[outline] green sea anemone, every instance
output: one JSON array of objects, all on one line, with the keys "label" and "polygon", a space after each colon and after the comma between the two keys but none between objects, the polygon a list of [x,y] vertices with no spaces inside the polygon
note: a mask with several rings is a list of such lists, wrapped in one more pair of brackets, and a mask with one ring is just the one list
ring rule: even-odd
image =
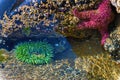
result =
[{"label": "green sea anemone", "polygon": [[27,42],[21,43],[16,46],[15,45],[15,49],[14,52],[17,59],[24,62],[32,64],[43,64],[48,63],[52,60],[53,54],[53,47],[49,44],[46,42],[36,41],[38,42]]}]

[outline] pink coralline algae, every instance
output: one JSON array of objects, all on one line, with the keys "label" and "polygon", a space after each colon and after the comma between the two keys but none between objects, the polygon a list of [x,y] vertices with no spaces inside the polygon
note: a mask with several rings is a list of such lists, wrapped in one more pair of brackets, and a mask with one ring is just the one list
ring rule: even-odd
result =
[{"label": "pink coralline algae", "polygon": [[114,18],[114,14],[112,13],[111,4],[110,6],[110,1],[108,0],[103,0],[98,7],[98,9],[96,10],[91,10],[79,12],[76,8],[73,10],[74,17],[75,16],[80,19],[82,20],[86,20],[84,21],[82,21],[82,22],[78,24],[77,28],[80,29],[89,29],[87,28],[94,29],[98,29],[100,32],[102,36],[101,44],[103,45],[105,42],[107,37],[108,38],[109,37],[108,30],[108,26],[112,21]]}]

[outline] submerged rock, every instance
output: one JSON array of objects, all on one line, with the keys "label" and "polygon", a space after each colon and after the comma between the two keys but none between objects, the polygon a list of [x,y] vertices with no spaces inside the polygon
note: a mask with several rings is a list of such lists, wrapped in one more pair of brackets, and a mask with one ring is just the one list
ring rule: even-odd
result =
[{"label": "submerged rock", "polygon": [[118,28],[110,34],[110,38],[107,39],[105,45],[104,46],[105,50],[108,50],[110,52],[118,51],[119,53],[120,47],[120,27],[116,27]]},{"label": "submerged rock", "polygon": [[117,27],[115,28],[114,29],[110,34],[110,35],[109,39],[108,37],[105,44],[104,45],[105,50],[106,50],[111,53],[112,53],[112,55],[115,59],[116,60],[120,59],[120,22],[119,24],[120,19],[120,15],[118,15],[116,21],[116,23],[115,23]]},{"label": "submerged rock", "polygon": [[[89,31],[88,30],[86,31],[79,30],[77,31],[71,28],[76,26],[74,25],[78,24],[76,22],[76,18],[74,22],[73,15],[70,14],[72,13],[69,13],[73,7],[79,7],[80,10],[93,9],[101,0],[100,1],[94,0],[90,0],[86,1],[88,0],[82,1],[83,0],[77,1],[63,1],[59,2],[60,1],[54,1],[52,2],[48,0],[47,1],[45,0],[46,3],[42,0],[43,2],[41,4],[40,2],[41,0],[26,0],[20,3],[22,4],[17,6],[19,6],[20,7],[14,7],[14,6],[12,7],[16,9],[14,9],[10,12],[8,16],[5,13],[4,16],[4,20],[1,20],[2,27],[3,27],[1,31],[2,31],[2,36],[6,37],[11,34],[11,33],[24,27],[29,27],[34,26],[29,24],[35,24],[32,22],[37,22],[37,23],[41,22],[43,24],[47,25],[51,25],[51,27],[46,26],[48,27],[47,28],[42,26],[43,27],[40,27],[41,25],[38,27],[35,28],[40,29],[42,28],[43,29],[45,28],[46,30],[44,31],[50,31],[52,26],[53,27],[55,28],[56,25],[55,25],[56,23],[55,20],[58,20],[59,23],[56,24],[59,24],[61,25],[58,25],[58,28],[62,26],[62,29],[65,27],[67,27],[67,30],[63,31],[63,30],[60,30],[59,32],[64,35],[69,36],[71,36],[79,38],[84,38],[88,37],[93,34],[91,30]],[[54,17],[55,19],[52,18],[51,20],[51,17],[49,21],[48,16],[53,16],[53,14],[55,15]],[[66,10],[64,14],[63,11],[60,11],[58,10],[62,8]],[[30,31],[28,29],[26,34],[25,32],[25,34],[29,35]],[[25,25],[19,25],[18,22],[23,22],[21,23]],[[45,19],[43,20],[39,18],[40,17],[44,17]],[[49,6],[51,7],[49,8],[44,6],[44,5]],[[51,9],[52,7],[56,9],[53,10]],[[50,9],[52,12],[53,13],[49,12],[49,11]],[[20,4],[19,0],[17,0],[19,2],[16,2]],[[55,22],[55,23],[51,23],[51,21]],[[38,6],[39,2],[40,4],[38,8]],[[46,17],[44,16],[49,15]],[[16,4],[14,4],[15,6],[16,6]],[[32,13],[33,13],[32,16],[31,13]],[[65,17],[64,18],[64,19],[61,18]],[[73,3],[73,2],[74,2],[74,6]],[[31,8],[30,6],[31,3]],[[24,13],[21,12],[23,11]],[[35,15],[34,17],[33,14]],[[28,6],[29,4],[29,8]],[[27,7],[27,11],[26,9]],[[45,7],[45,11],[44,9]],[[48,11],[46,11],[47,9]],[[39,14],[40,12],[41,14]],[[28,15],[29,13],[29,17]],[[42,14],[42,16],[40,15]],[[36,16],[37,14],[37,18]],[[40,21],[38,20],[40,19]],[[36,2],[38,3],[35,3]],[[44,12],[46,13],[43,13]],[[10,17],[12,18],[9,18]],[[36,21],[37,20],[39,21]],[[4,22],[5,21],[7,22]],[[45,22],[42,22],[43,21]],[[89,36],[88,34],[89,33]]]},{"label": "submerged rock", "polygon": [[11,59],[4,64],[6,64],[4,69],[1,70],[0,68],[0,72],[2,72],[2,78],[3,76],[5,80],[11,80],[9,79],[17,80],[15,79],[20,80],[54,80],[52,79],[57,80],[86,80],[86,71],[78,69],[75,69],[73,64],[72,66],[71,63],[67,62],[69,61],[65,59],[66,60],[59,60],[50,64],[46,65],[36,65],[38,66],[23,63],[17,60],[12,56],[11,55]]},{"label": "submerged rock", "polygon": [[117,27],[115,31],[114,31],[110,34],[110,38],[107,39],[105,44],[104,45],[105,50],[110,51],[108,52],[112,53],[112,57],[113,56],[115,60],[120,60],[120,26],[118,27]]},{"label": "submerged rock", "polygon": [[115,7],[116,7],[117,14],[118,13],[120,13],[120,0],[110,0],[112,5]]}]

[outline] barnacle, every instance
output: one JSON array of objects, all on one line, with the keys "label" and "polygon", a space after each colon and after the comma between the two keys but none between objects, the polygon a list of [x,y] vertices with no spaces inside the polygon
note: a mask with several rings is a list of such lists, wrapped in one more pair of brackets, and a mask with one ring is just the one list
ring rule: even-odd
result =
[{"label": "barnacle", "polygon": [[[47,26],[49,26],[48,24],[52,23],[51,22],[55,23],[55,17],[54,20],[49,20],[49,16],[51,13],[49,11],[49,6],[48,9],[45,9],[41,6],[44,6],[44,4],[40,4],[34,3],[34,6],[32,5],[29,6],[25,5],[18,8],[19,13],[17,14],[15,14],[12,16],[11,17],[7,16],[7,15],[5,12],[3,20],[0,20],[0,24],[2,25],[1,35],[5,37],[9,36],[11,34],[16,31],[27,28],[28,27],[32,28],[33,27],[34,27],[40,23],[44,21],[45,22],[50,22],[48,23],[43,23]],[[38,6],[38,7],[36,6],[37,4]],[[47,5],[46,3],[45,5]]]},{"label": "barnacle", "polygon": [[120,12],[120,0],[110,0],[112,4],[112,5],[116,7],[116,10],[119,14]]}]

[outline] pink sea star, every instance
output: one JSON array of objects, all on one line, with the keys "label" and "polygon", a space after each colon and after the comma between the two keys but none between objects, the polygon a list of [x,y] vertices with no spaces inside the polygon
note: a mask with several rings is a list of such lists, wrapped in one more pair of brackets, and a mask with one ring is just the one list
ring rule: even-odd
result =
[{"label": "pink sea star", "polygon": [[99,5],[97,10],[93,10],[85,11],[80,12],[75,8],[73,11],[74,16],[78,17],[80,19],[84,19],[82,20],[86,19],[88,21],[84,21],[80,23],[79,24],[77,27],[79,29],[88,29],[86,28],[98,29],[100,32],[102,36],[101,44],[103,45],[105,42],[107,40],[105,39],[109,37],[108,30],[108,26],[111,21],[112,23],[112,21],[114,18],[114,14],[112,12],[110,2],[109,0],[103,0],[100,5]]}]

